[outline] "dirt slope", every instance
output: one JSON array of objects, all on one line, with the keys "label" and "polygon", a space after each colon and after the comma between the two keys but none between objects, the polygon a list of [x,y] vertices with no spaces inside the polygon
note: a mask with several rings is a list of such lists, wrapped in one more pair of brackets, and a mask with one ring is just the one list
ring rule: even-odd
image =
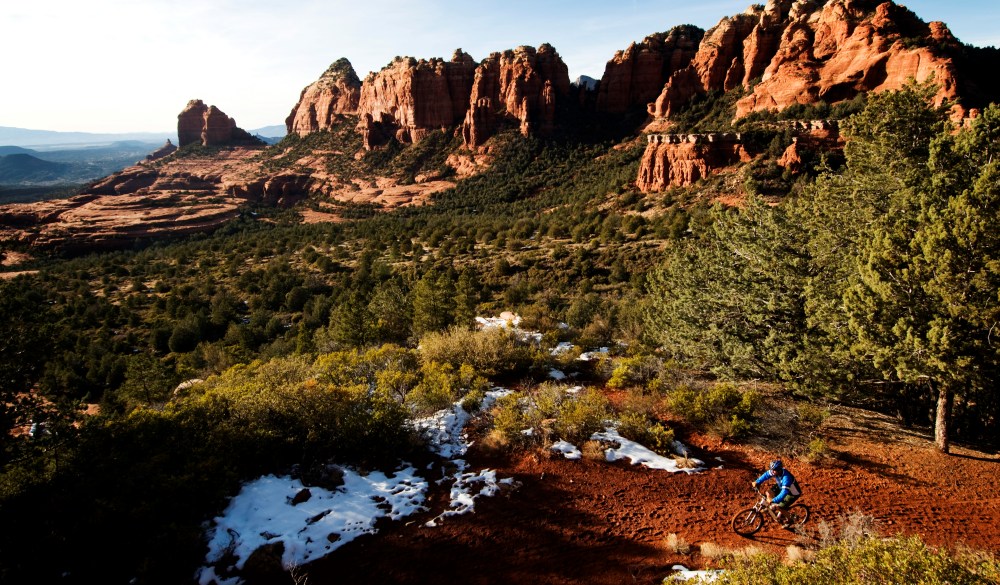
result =
[{"label": "dirt slope", "polygon": [[[764,450],[726,445],[708,437],[690,436],[688,440],[703,460],[723,467],[688,476],[630,466],[627,462],[573,461],[531,453],[510,459],[472,448],[468,458],[474,468],[493,467],[500,477],[513,477],[522,485],[499,497],[478,499],[475,514],[450,518],[432,529],[423,525],[431,514],[404,523],[386,523],[377,535],[362,538],[305,568],[310,583],[483,584],[491,583],[602,584],[660,583],[676,562],[696,569],[712,563],[700,555],[698,547],[706,542],[737,549],[753,544],[780,552],[788,545],[808,546],[816,541],[768,525],[751,540],[734,535],[727,523],[736,511],[753,503],[749,483],[774,454]],[[805,490],[803,501],[813,509],[812,532],[823,519],[835,527],[847,513],[858,512],[875,517],[880,534],[916,534],[934,545],[964,544],[1000,553],[1000,456],[958,448],[951,457],[936,452],[926,436],[898,429],[887,418],[842,408],[824,424],[824,432],[839,458],[822,465],[786,460]],[[689,555],[676,554],[665,541],[674,532],[693,547]],[[447,494],[431,494],[441,502]]]}]

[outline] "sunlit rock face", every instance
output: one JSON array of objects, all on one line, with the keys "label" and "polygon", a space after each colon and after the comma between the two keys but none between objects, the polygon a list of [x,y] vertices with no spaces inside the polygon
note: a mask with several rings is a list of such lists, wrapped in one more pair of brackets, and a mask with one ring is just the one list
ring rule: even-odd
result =
[{"label": "sunlit rock face", "polygon": [[760,110],[780,110],[797,103],[811,104],[823,101],[830,103],[850,98],[862,92],[900,89],[911,78],[924,81],[932,77],[938,86],[937,103],[958,97],[955,65],[941,48],[959,45],[945,25],[938,22],[924,23],[906,8],[890,2],[875,2],[868,0],[831,0],[825,3],[809,0],[772,0],[764,6],[755,5],[742,14],[725,18],[707,32],[696,55],[688,66],[673,73],[648,111],[654,118],[668,118],[695,96],[714,91],[742,90],[746,95],[737,102],[736,117]]},{"label": "sunlit rock face", "polygon": [[317,81],[303,89],[299,99],[286,120],[286,133],[304,136],[313,132],[328,130],[335,124],[339,116],[357,116],[362,84],[351,64],[347,59],[339,59],[330,66]]}]

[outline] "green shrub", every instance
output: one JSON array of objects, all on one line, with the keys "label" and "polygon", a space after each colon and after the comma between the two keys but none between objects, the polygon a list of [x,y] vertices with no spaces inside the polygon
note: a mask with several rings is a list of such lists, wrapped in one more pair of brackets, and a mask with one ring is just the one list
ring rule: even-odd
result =
[{"label": "green shrub", "polygon": [[468,412],[475,413],[481,409],[483,401],[487,395],[483,389],[476,389],[469,392],[462,398],[461,403],[462,408]]},{"label": "green shrub", "polygon": [[640,413],[632,412],[625,412],[618,417],[618,432],[623,437],[641,444],[662,455],[672,455],[675,437],[673,430],[659,422],[652,421],[646,416]]},{"label": "green shrub", "polygon": [[808,461],[813,462],[819,461],[828,458],[831,454],[831,450],[827,442],[822,437],[815,437],[807,444],[806,449],[805,457]]},{"label": "green shrub", "polygon": [[644,385],[659,377],[663,370],[663,362],[657,357],[645,355],[630,356],[613,360],[614,367],[607,385],[612,388],[622,388],[637,385]]},{"label": "green shrub", "polygon": [[830,585],[858,585],[876,583],[972,584],[994,583],[1000,567],[1000,561],[991,555],[962,552],[953,553],[943,548],[930,547],[916,537],[882,538],[868,536],[853,543],[841,542],[821,549],[814,556],[812,561],[785,564],[775,555],[764,553],[753,555],[734,555],[725,559],[723,572],[719,573],[716,582],[722,585],[735,585],[769,583],[824,583]]},{"label": "green shrub", "polygon": [[601,392],[591,389],[587,389],[575,396],[568,396],[560,403],[553,429],[558,437],[569,442],[577,444],[590,438],[593,433],[603,430],[606,421],[609,415],[609,403]]},{"label": "green shrub", "polygon": [[515,392],[501,397],[497,400],[491,413],[492,417],[493,429],[503,440],[505,444],[514,446],[523,444],[527,440],[527,436],[522,433],[529,425],[524,404],[525,398],[523,394]]},{"label": "green shrub", "polygon": [[666,399],[668,409],[680,416],[697,425],[706,426],[714,432],[725,438],[742,438],[752,432],[755,414],[761,398],[755,391],[741,391],[736,385],[729,383],[720,383],[701,390],[685,386],[678,387],[668,392]]},{"label": "green shrub", "polygon": [[420,352],[422,360],[450,364],[457,369],[463,364],[468,364],[483,376],[490,377],[501,375],[523,374],[532,363],[532,350],[530,346],[520,341],[514,332],[498,328],[481,331],[475,331],[459,327],[454,327],[443,332],[428,333],[420,339]]},{"label": "green shrub", "polygon": [[816,429],[821,426],[824,421],[830,416],[829,410],[811,403],[802,403],[796,406],[800,423],[807,429],[811,431]]},{"label": "green shrub", "polygon": [[405,396],[405,403],[415,415],[422,416],[450,407],[457,399],[459,390],[456,384],[457,378],[451,364],[441,364],[431,361],[424,364],[421,369],[421,381]]}]

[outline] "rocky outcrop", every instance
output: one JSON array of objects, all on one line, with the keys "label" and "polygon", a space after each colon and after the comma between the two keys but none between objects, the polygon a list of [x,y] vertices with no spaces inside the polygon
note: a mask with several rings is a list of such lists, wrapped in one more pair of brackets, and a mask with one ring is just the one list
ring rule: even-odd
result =
[{"label": "rocky outcrop", "polygon": [[672,186],[685,186],[707,177],[714,172],[740,162],[749,162],[752,158],[742,144],[741,135],[734,133],[714,133],[710,134],[689,134],[648,135],[647,148],[641,160],[637,187],[644,192],[661,191]]},{"label": "rocky outcrop", "polygon": [[807,122],[800,121],[790,122],[794,135],[790,144],[776,162],[780,166],[794,173],[802,172],[806,158],[817,153],[829,152],[843,149],[844,141],[839,131],[839,123],[834,120],[816,120]]},{"label": "rocky outcrop", "polygon": [[171,154],[177,150],[177,147],[168,139],[164,145],[146,156],[144,160],[147,162],[151,162],[165,157]]},{"label": "rocky outcrop", "polygon": [[766,6],[755,5],[742,14],[725,19],[707,32],[696,55],[687,67],[673,73],[648,112],[655,118],[668,118],[695,96],[714,91],[729,91],[740,88],[748,94],[737,102],[736,117],[762,110],[780,110],[796,103],[811,104],[823,101],[830,103],[850,98],[861,92],[900,89],[910,77],[922,82],[932,76],[940,88],[937,97],[938,102],[958,97],[954,63],[943,51],[949,46],[958,47],[957,42],[942,23],[923,23],[910,11],[891,2],[876,2],[869,0],[770,0]]},{"label": "rocky outcrop", "polygon": [[178,116],[178,141],[181,148],[190,144],[199,144],[206,146],[255,145],[263,143],[244,130],[237,127],[236,122],[215,106],[208,106],[199,99],[189,101],[184,109]]},{"label": "rocky outcrop", "polygon": [[469,103],[469,96],[477,65],[470,56],[459,49],[449,62],[440,59],[418,60],[411,58],[397,58],[380,72],[369,74],[362,84],[358,109],[359,119],[358,128],[362,134],[364,147],[368,149],[384,144],[393,138],[403,143],[417,143],[433,130],[453,127],[461,122]]},{"label": "rocky outcrop", "polygon": [[503,122],[516,124],[523,135],[549,133],[554,129],[558,101],[570,95],[570,84],[567,67],[552,45],[544,44],[537,49],[527,46],[492,54],[477,66],[462,130],[465,145],[473,149],[483,144]]},{"label": "rocky outcrop", "polygon": [[610,113],[623,113],[637,107],[645,108],[646,104],[655,100],[672,74],[688,66],[696,54],[704,34],[702,29],[689,25],[674,27],[669,32],[650,35],[639,44],[633,43],[626,49],[618,52],[608,61],[598,89],[597,110]]},{"label": "rocky outcrop", "polygon": [[287,133],[302,136],[313,132],[331,129],[338,116],[357,115],[362,84],[351,64],[347,59],[341,58],[332,64],[319,79],[302,90],[299,100],[286,119]]}]

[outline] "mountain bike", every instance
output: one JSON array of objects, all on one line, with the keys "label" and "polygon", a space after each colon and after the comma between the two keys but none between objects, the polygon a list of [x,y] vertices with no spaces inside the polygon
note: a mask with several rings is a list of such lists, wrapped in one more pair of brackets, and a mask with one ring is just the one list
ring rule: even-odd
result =
[{"label": "mountain bike", "polygon": [[740,511],[732,518],[731,525],[734,531],[741,536],[750,536],[761,530],[768,516],[784,528],[790,530],[798,530],[805,524],[810,515],[810,509],[804,504],[795,503],[782,511],[783,521],[779,519],[777,515],[770,507],[771,497],[759,490],[755,490],[760,498],[754,506]]}]

